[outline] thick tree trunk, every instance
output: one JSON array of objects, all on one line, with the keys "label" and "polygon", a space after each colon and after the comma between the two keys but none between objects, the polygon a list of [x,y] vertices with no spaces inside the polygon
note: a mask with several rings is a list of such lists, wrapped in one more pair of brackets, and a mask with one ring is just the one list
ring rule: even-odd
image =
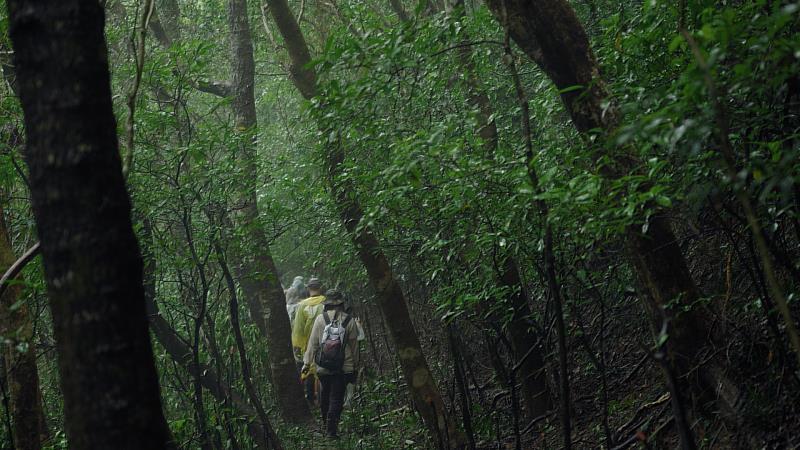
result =
[{"label": "thick tree trunk", "polygon": [[507,28],[511,37],[526,54],[537,63],[560,90],[582,85],[582,89],[573,89],[560,95],[575,126],[579,132],[613,130],[618,124],[619,117],[615,108],[603,108],[603,102],[609,97],[606,85],[600,75],[599,68],[582,25],[569,4],[564,0],[545,0],[534,2],[519,0],[486,0],[487,5],[497,17],[501,24]]},{"label": "thick tree trunk", "polygon": [[[397,349],[401,367],[409,388],[414,405],[429,430],[441,448],[462,448],[467,440],[448,413],[424,355],[410,316],[404,294],[393,274],[391,267],[376,238],[368,226],[360,226],[363,210],[354,195],[355,191],[348,182],[339,179],[344,161],[344,153],[339,143],[331,146],[327,159],[328,181],[343,222],[355,245],[360,258],[366,269],[379,306],[386,321],[389,332]],[[316,73],[309,67],[310,57],[307,45],[298,25],[285,0],[268,0],[269,9],[285,41],[293,67],[302,69],[305,73],[298,75],[292,74],[292,80],[302,95],[308,100],[317,94]],[[314,80],[313,85],[307,80]]]},{"label": "thick tree trunk", "polygon": [[[640,224],[630,226],[625,233],[627,250],[634,269],[641,283],[647,291],[643,298],[652,320],[660,328],[663,321],[668,320],[669,339],[667,346],[669,364],[674,368],[677,380],[688,380],[687,389],[681,389],[697,399],[693,404],[714,399],[724,414],[735,419],[739,391],[713,358],[697,371],[691,371],[700,364],[701,350],[710,344],[708,327],[711,322],[708,312],[696,305],[699,295],[675,236],[666,220],[661,217],[653,217],[644,233]],[[582,133],[609,136],[618,126],[619,116],[600,73],[599,67],[584,30],[574,11],[565,0],[541,0],[534,2],[519,0],[486,0],[486,3],[522,50],[538,64],[559,89],[565,91],[560,95],[577,130]],[[634,171],[635,158],[623,148],[610,155],[614,164],[598,168],[605,177],[614,178]],[[606,155],[605,146],[595,144],[595,161]],[[576,86],[581,88],[567,90]]]},{"label": "thick tree trunk", "polygon": [[[16,305],[22,290],[22,285],[14,284],[7,289],[0,299],[0,336],[7,340],[3,345],[4,368],[8,387],[9,407],[12,419],[12,428],[14,447],[19,450],[28,450],[39,449],[47,435],[39,386],[38,368],[36,364],[35,345],[33,341],[33,327],[26,303]],[[0,200],[0,273],[4,273],[15,261],[9,233],[6,226],[2,202]],[[13,283],[20,283],[21,279],[17,276]]]},{"label": "thick tree trunk", "polygon": [[25,155],[29,166],[33,210],[38,228],[52,315],[62,392],[64,396],[65,426],[71,448],[157,449],[174,447],[161,407],[158,379],[148,335],[142,281],[142,262],[130,218],[130,203],[122,176],[103,30],[104,20],[103,10],[98,2],[71,0],[29,1],[9,0],[10,34],[14,46],[20,98],[24,112],[28,147]]},{"label": "thick tree trunk", "polygon": [[242,208],[239,220],[246,230],[245,247],[238,252],[244,258],[237,271],[244,298],[256,323],[266,339],[269,350],[268,354],[272,379],[276,385],[275,392],[282,415],[289,423],[303,423],[312,421],[310,409],[304,399],[302,387],[297,381],[298,377],[290,342],[290,324],[286,309],[285,298],[276,267],[269,250],[269,242],[260,223],[257,205],[257,188],[258,184],[257,155],[253,135],[257,127],[254,91],[254,63],[252,39],[248,20],[246,0],[229,0],[229,26],[231,33],[231,49],[233,105],[236,129],[243,133],[240,151],[244,166]]}]

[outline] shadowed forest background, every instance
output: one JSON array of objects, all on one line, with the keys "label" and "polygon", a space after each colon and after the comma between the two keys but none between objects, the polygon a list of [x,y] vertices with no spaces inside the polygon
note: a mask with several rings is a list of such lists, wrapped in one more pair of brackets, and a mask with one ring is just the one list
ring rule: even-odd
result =
[{"label": "shadowed forest background", "polygon": [[[796,448],[800,446],[800,89],[800,3],[791,1],[647,0],[0,0],[0,338],[0,447],[22,449],[267,449]],[[306,403],[292,353],[285,293],[295,276],[315,276],[343,293],[365,330],[357,387],[341,421],[341,439],[329,442],[319,431],[318,407]]]}]

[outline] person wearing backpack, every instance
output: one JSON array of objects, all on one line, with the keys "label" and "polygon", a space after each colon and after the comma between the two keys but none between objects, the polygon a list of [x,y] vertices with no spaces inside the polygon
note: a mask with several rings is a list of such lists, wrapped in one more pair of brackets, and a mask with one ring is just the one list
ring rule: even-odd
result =
[{"label": "person wearing backpack", "polygon": [[303,373],[308,373],[313,366],[321,383],[320,402],[321,415],[326,435],[330,438],[338,438],[338,425],[343,407],[347,383],[355,383],[359,356],[358,335],[358,326],[351,316],[344,312],[344,297],[339,291],[332,289],[327,291],[323,302],[324,312],[317,317],[313,325],[304,359]]}]

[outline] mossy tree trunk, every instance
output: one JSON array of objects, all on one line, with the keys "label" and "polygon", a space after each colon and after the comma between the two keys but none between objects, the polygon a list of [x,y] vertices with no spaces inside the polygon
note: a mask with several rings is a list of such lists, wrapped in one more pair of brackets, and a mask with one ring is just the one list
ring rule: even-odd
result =
[{"label": "mossy tree trunk", "polygon": [[24,113],[27,139],[26,160],[29,166],[32,204],[40,239],[58,359],[61,388],[64,398],[65,427],[71,448],[157,449],[175,447],[162,412],[158,380],[148,333],[142,282],[142,261],[130,219],[130,202],[122,175],[103,29],[105,15],[99,2],[72,0],[29,1],[11,0],[7,2],[18,80],[19,94]]},{"label": "mossy tree trunk", "polygon": [[228,4],[228,21],[231,34],[232,100],[236,128],[241,134],[238,150],[244,166],[243,181],[240,190],[241,212],[237,221],[245,229],[244,246],[237,251],[242,260],[237,269],[237,275],[243,294],[254,320],[267,342],[271,377],[276,386],[275,392],[281,413],[285,420],[292,423],[303,423],[311,421],[311,412],[304,398],[293,356],[290,338],[291,334],[284,293],[278,275],[277,269],[269,249],[269,241],[259,219],[257,193],[258,183],[257,154],[254,136],[257,125],[254,90],[254,74],[255,68],[252,39],[248,17],[246,0],[230,0]]}]

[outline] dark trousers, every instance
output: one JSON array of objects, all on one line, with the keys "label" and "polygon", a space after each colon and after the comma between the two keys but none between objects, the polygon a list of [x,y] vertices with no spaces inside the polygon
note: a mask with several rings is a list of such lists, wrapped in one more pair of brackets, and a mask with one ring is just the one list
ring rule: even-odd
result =
[{"label": "dark trousers", "polygon": [[321,383],[320,404],[322,419],[326,427],[326,434],[330,436],[336,436],[338,433],[338,425],[343,408],[347,383],[353,378],[353,374],[335,374],[333,375],[318,375]]},{"label": "dark trousers", "polygon": [[304,381],[305,392],[306,398],[309,402],[313,403],[315,399],[315,380],[314,376],[308,376]]}]

